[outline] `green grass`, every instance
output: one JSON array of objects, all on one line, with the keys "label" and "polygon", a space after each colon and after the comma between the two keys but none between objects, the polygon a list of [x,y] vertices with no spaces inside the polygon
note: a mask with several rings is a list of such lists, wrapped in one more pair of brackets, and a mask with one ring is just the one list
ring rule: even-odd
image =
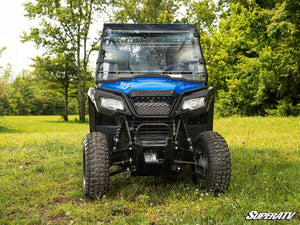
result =
[{"label": "green grass", "polygon": [[[112,177],[110,181],[110,190],[104,198],[93,201],[84,196],[82,190],[82,142],[89,129],[87,124],[83,124],[72,122],[61,122],[59,116],[30,116],[18,117],[13,116],[0,118],[0,224],[105,224],[109,223],[118,224],[245,224],[245,216],[251,211],[267,212],[296,211],[298,215],[289,221],[277,221],[276,223],[300,224],[300,117],[281,117],[224,118],[215,120],[215,130],[224,136],[230,147],[232,162],[232,180],[227,193],[216,197],[197,189],[193,184],[190,176],[183,174],[173,179],[162,177],[132,177],[126,173]],[[252,221],[251,223],[259,224],[265,221]]]}]

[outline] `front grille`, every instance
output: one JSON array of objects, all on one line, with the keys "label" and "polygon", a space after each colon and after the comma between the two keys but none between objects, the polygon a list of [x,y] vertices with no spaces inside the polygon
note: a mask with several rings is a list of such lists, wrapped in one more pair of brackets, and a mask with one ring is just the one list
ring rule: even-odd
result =
[{"label": "front grille", "polygon": [[137,114],[147,116],[159,115],[157,116],[165,115],[169,115],[171,112],[173,107],[176,100],[176,98],[169,96],[134,96],[136,97],[131,97],[131,100],[137,113]]},{"label": "front grille", "polygon": [[134,130],[137,131],[140,137],[146,137],[157,136],[164,137],[168,136],[169,132],[173,131],[172,130],[173,124],[172,120],[168,119],[158,118],[153,119],[151,118],[144,119],[134,118],[133,121]]}]

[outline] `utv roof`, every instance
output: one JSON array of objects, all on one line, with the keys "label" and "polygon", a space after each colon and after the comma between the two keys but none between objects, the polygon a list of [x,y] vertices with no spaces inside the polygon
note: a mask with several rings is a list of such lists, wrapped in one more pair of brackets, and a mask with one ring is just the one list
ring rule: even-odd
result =
[{"label": "utv roof", "polygon": [[196,25],[192,24],[123,24],[109,23],[105,23],[103,29],[104,30],[108,29],[115,30],[146,30],[144,31],[151,30],[169,30],[184,31],[197,30],[197,29]]}]

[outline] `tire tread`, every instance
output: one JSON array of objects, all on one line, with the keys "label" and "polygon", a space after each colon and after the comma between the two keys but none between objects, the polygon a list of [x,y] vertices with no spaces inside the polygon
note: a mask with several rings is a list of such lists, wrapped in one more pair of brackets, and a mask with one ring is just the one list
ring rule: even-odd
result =
[{"label": "tire tread", "polygon": [[206,150],[208,157],[208,172],[205,180],[203,185],[206,190],[217,192],[222,192],[226,191],[229,186],[230,182],[231,174],[231,162],[229,150],[228,146],[224,138],[219,134],[215,132],[211,131],[207,131],[200,134],[197,143],[199,143],[202,148],[201,150]]},{"label": "tire tread", "polygon": [[85,177],[86,181],[85,182],[84,191],[85,195],[94,198],[101,197],[108,191],[109,183],[109,159],[107,143],[106,137],[103,133],[97,132],[91,132],[85,137],[84,142],[84,148],[83,150],[85,155],[84,158],[85,162],[84,163]]}]

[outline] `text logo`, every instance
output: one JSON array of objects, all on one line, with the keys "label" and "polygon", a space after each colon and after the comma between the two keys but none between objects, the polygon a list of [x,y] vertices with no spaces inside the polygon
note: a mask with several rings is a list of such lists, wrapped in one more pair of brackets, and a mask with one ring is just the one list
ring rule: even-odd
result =
[{"label": "text logo", "polygon": [[260,213],[256,211],[251,211],[246,217],[245,219],[248,220],[289,220],[297,213],[295,212],[288,212],[270,213]]}]

